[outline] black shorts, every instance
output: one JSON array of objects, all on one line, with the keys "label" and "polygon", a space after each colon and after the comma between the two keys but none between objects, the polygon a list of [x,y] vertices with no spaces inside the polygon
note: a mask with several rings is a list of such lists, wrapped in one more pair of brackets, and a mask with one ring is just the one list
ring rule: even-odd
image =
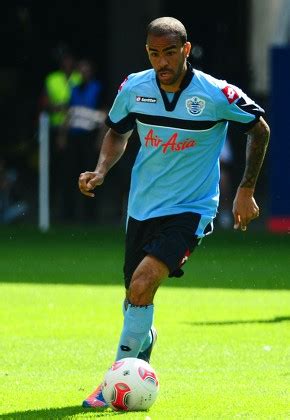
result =
[{"label": "black shorts", "polygon": [[124,272],[125,286],[128,290],[133,273],[145,256],[149,254],[154,256],[166,264],[169,270],[169,277],[180,277],[184,274],[180,267],[185,263],[190,254],[198,244],[199,240],[195,233],[199,224],[201,217],[199,214],[188,212],[179,214],[159,217],[148,219],[143,221],[139,221],[131,217],[129,217],[126,235],[126,242]]}]

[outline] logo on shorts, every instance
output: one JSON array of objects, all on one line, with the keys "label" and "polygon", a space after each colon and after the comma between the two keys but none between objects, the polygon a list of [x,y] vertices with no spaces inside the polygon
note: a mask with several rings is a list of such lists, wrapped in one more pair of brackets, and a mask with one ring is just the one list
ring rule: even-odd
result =
[{"label": "logo on shorts", "polygon": [[157,102],[157,98],[151,97],[136,96],[136,102],[149,103],[155,103]]},{"label": "logo on shorts", "polygon": [[202,99],[196,96],[194,96],[191,98],[186,100],[186,104],[187,110],[190,114],[196,116],[200,115],[203,111],[205,107],[205,101]]},{"label": "logo on shorts", "polygon": [[180,266],[184,265],[187,261],[190,255],[190,251],[191,250],[187,249],[184,256],[181,261],[180,264]]}]

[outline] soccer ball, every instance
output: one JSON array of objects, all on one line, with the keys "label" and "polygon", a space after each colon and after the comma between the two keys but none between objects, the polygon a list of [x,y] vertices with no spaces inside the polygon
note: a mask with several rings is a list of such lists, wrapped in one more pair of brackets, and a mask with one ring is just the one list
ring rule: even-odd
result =
[{"label": "soccer ball", "polygon": [[145,410],[152,406],[156,399],[159,389],[159,383],[154,369],[146,362],[140,359],[128,357],[115,362],[105,375],[102,391],[106,403],[113,409],[117,411],[121,410],[128,411]]}]

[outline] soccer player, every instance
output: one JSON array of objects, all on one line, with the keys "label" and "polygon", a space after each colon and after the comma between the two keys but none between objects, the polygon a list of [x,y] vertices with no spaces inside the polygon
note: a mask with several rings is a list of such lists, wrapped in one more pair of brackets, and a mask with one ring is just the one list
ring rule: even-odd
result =
[{"label": "soccer player", "polygon": [[[141,146],[133,167],[129,197],[124,272],[126,295],[124,306],[124,322],[117,350],[116,360],[128,357],[139,357],[148,361],[157,334],[153,328],[154,296],[161,282],[168,277],[183,275],[181,267],[204,236],[211,233],[219,199],[219,157],[226,137],[229,120],[243,124],[247,138],[245,170],[233,203],[234,228],[244,231],[252,220],[259,216],[259,208],[254,199],[254,191],[269,139],[269,128],[263,118],[264,111],[237,87],[192,68],[187,60],[192,46],[187,40],[186,30],[181,22],[172,17],[162,17],[151,22],[148,27],[146,48],[152,69],[129,75],[121,85],[107,119],[108,131],[105,136],[95,171],[80,173],[79,182],[80,191],[87,196],[94,197],[93,190],[104,182],[107,173],[123,154],[133,129],[137,127]],[[82,404],[90,407],[105,406],[100,385]]]}]

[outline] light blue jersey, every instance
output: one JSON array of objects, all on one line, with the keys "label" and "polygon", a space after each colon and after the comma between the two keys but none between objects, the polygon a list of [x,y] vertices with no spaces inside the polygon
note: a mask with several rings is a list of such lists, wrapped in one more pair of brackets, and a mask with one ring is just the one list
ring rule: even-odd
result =
[{"label": "light blue jersey", "polygon": [[219,158],[226,136],[229,120],[245,124],[245,132],[255,124],[264,111],[238,88],[222,80],[218,80],[200,71],[194,70],[189,66],[179,91],[169,98],[160,86],[153,69],[130,75],[121,85],[107,120],[108,126],[120,133],[128,132],[137,126],[141,144],[132,172],[128,209],[128,215],[138,220],[186,212],[200,213],[209,222],[216,214],[219,198]]}]

